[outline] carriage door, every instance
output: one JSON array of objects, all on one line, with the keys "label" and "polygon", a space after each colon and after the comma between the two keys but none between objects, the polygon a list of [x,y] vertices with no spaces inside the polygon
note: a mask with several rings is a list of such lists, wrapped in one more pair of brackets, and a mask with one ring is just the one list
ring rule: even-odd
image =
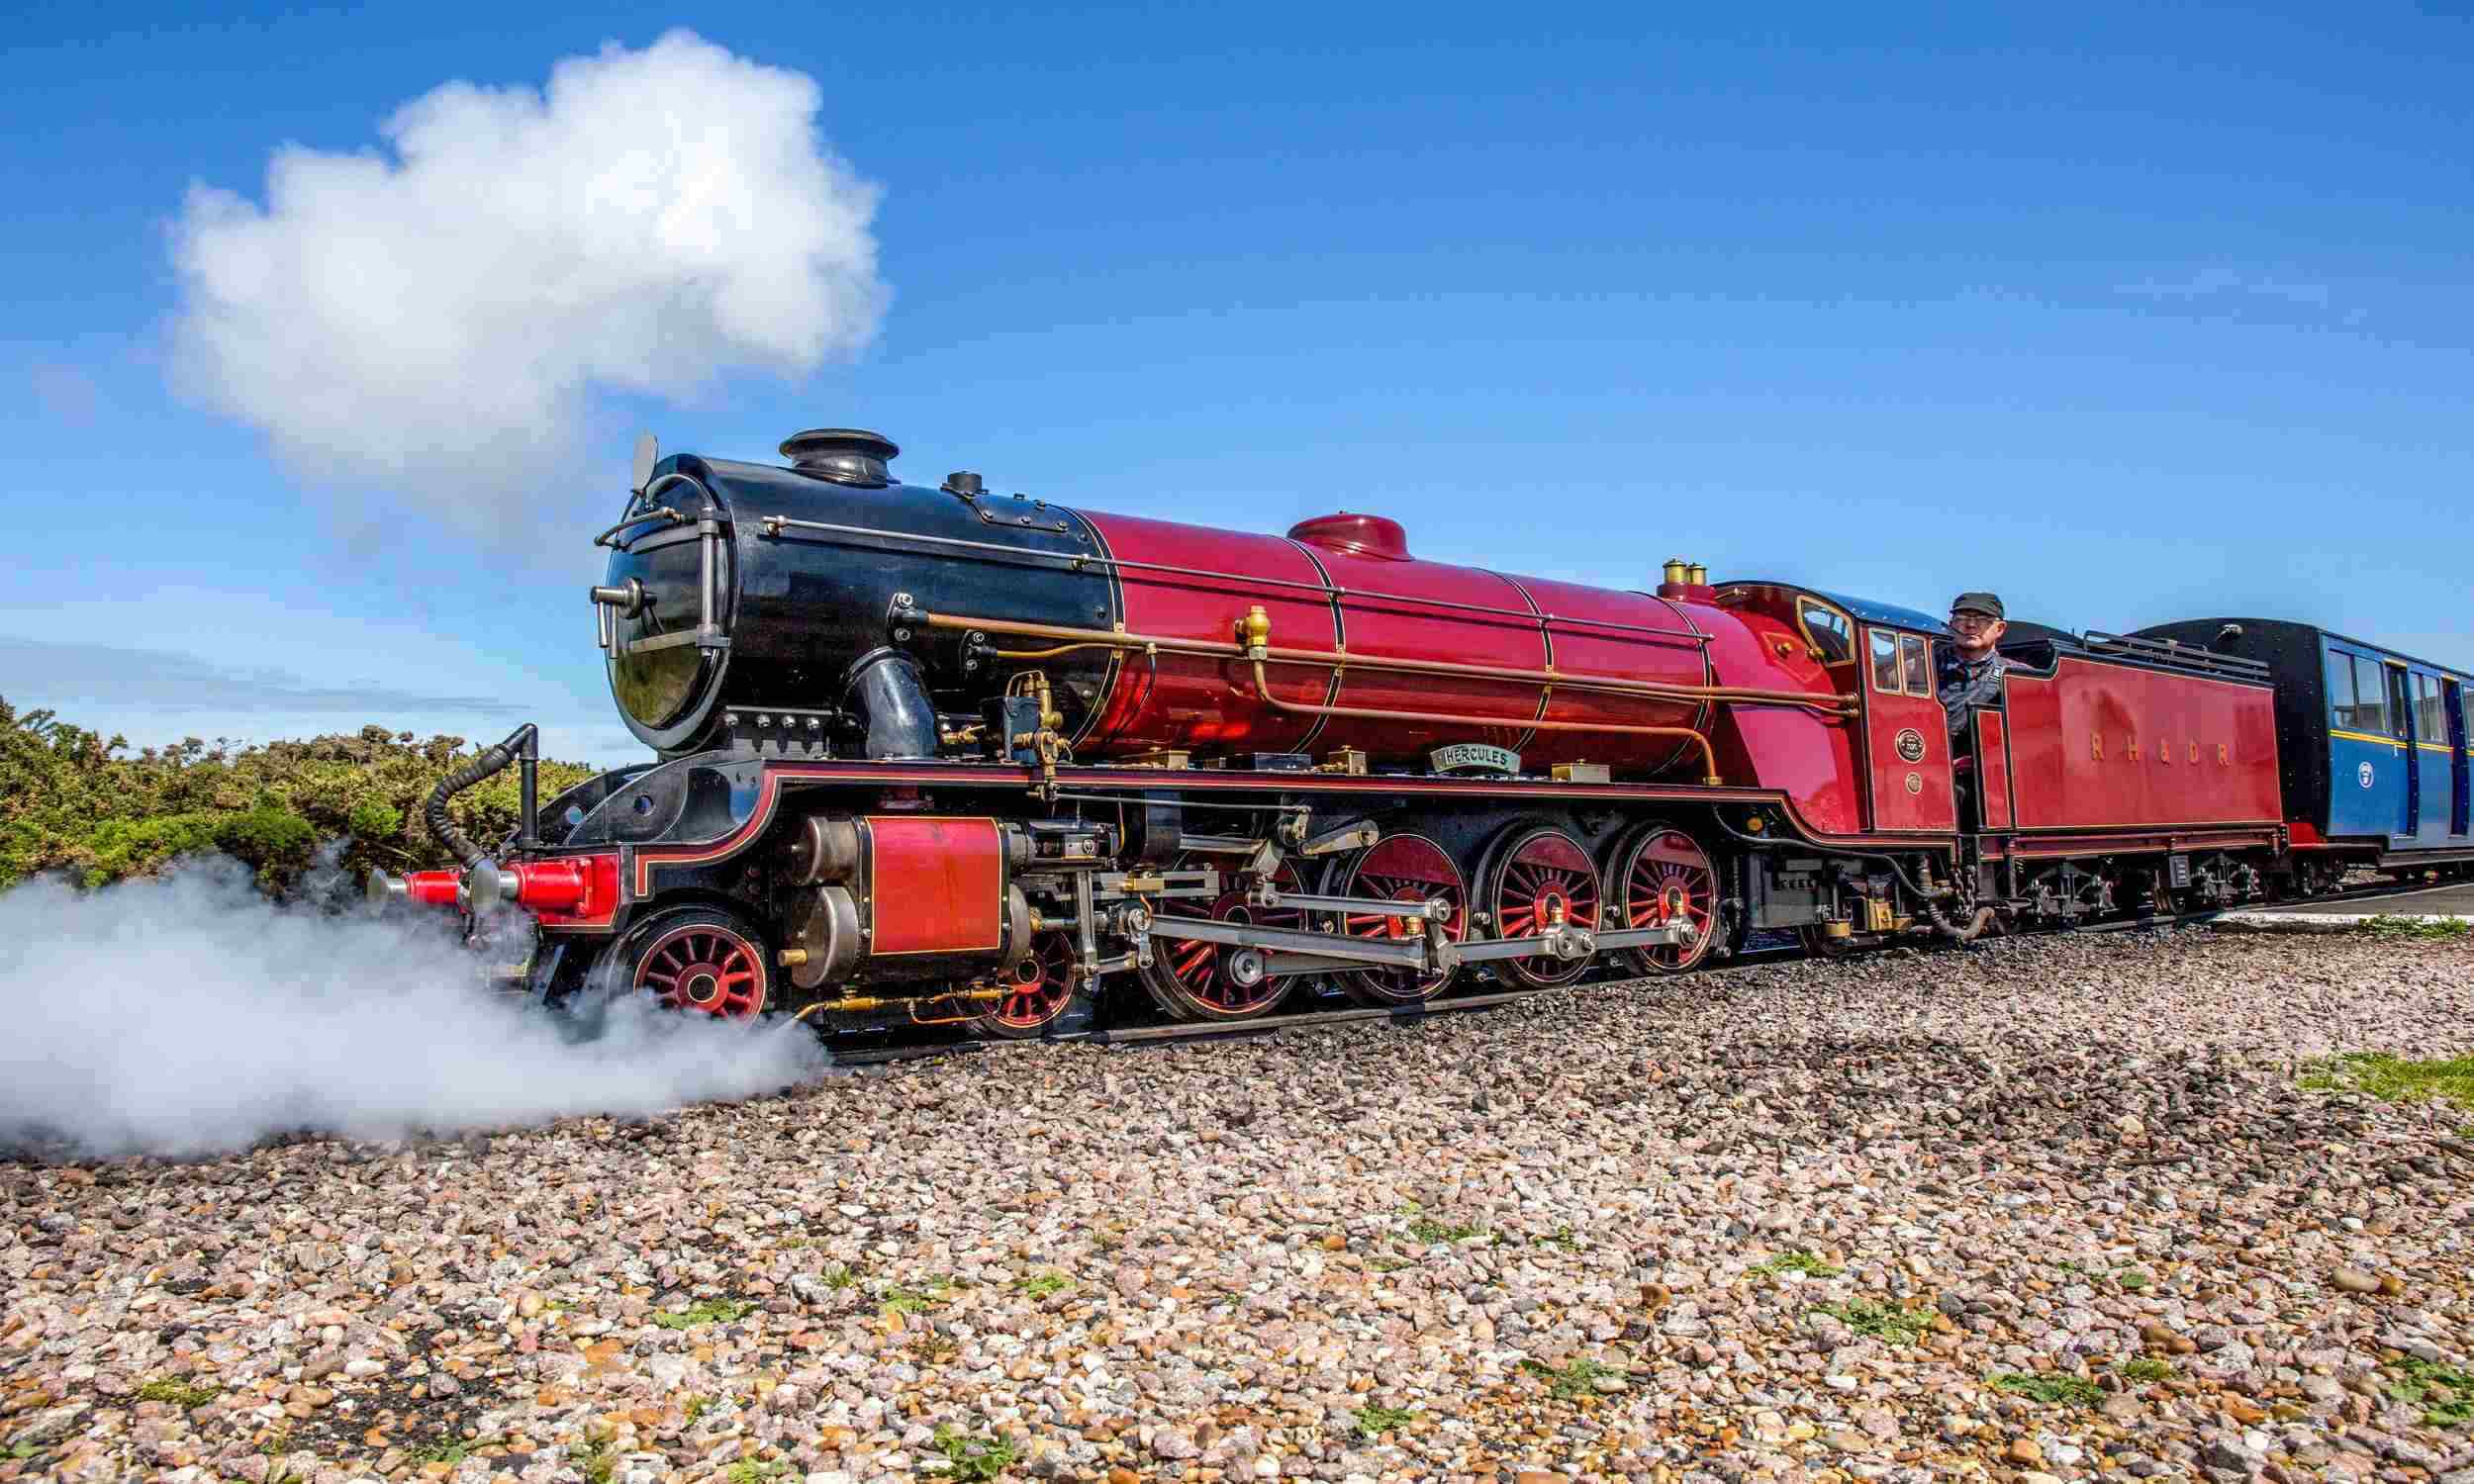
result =
[{"label": "carriage door", "polygon": [[2419,831],[2422,788],[2421,757],[2414,734],[2414,714],[2408,671],[2401,662],[2390,661],[2385,666],[2388,690],[2388,716],[2391,735],[2401,746],[2401,762],[2405,787],[2401,813],[2393,827],[2398,840],[2412,839]]},{"label": "carriage door", "polygon": [[1875,830],[1951,832],[1955,828],[1948,723],[1937,696],[1929,639],[1880,627],[1867,628],[1864,697],[1870,827]]},{"label": "carriage door", "polygon": [[2448,828],[2451,834],[2462,836],[2469,833],[2469,755],[2463,689],[2459,681],[2449,679],[2441,682],[2444,730],[2450,756],[2452,787],[2452,802]]}]

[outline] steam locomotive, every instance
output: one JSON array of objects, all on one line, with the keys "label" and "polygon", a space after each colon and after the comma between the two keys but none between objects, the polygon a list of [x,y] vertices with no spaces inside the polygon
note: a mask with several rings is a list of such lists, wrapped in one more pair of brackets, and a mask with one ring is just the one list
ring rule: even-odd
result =
[{"label": "steam locomotive", "polygon": [[[1935,693],[1934,647],[1951,637],[1930,615],[1775,581],[1711,582],[1701,566],[1672,560],[1654,592],[1614,591],[1419,560],[1395,520],[1343,510],[1272,537],[995,496],[969,471],[927,489],[892,477],[896,445],[872,432],[827,427],[786,440],[787,468],[637,450],[635,479],[591,601],[618,713],[656,756],[537,802],[529,726],[439,785],[428,817],[462,869],[371,879],[372,895],[535,918],[529,988],[553,1001],[590,986],[714,1015],[887,1013],[1012,1037],[1040,1035],[1103,985],[1137,985],[1172,1018],[1230,1021],[1265,1015],[1301,990],[1410,1007],[1483,976],[1523,988],[1570,983],[1595,968],[1673,974],[1737,951],[1753,930],[1792,930],[1816,951],[2313,889],[2331,880],[2348,842],[2296,838],[2283,802],[2274,663],[2211,639],[2020,629],[2004,696],[1952,740]],[[445,813],[452,793],[512,765],[522,770],[522,823],[495,851],[461,836]]]}]

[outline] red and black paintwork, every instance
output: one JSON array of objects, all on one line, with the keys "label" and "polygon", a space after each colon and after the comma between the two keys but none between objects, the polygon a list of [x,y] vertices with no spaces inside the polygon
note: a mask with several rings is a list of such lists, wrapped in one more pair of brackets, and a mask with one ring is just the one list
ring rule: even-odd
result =
[{"label": "red and black paintwork", "polygon": [[[1417,559],[1397,522],[1344,511],[1264,535],[987,496],[973,474],[931,489],[892,481],[874,435],[827,429],[786,443],[792,469],[682,456],[658,464],[618,528],[601,604],[614,699],[660,762],[592,779],[542,810],[538,844],[490,869],[544,930],[535,985],[674,972],[684,943],[719,962],[799,940],[784,981],[814,984],[822,952],[836,967],[823,994],[886,984],[919,996],[947,977],[982,984],[990,1034],[1036,1034],[1113,944],[1158,943],[1143,980],[1164,1010],[1192,1018],[1245,1018],[1284,997],[1221,940],[1156,934],[1092,892],[1223,926],[1383,938],[1439,933],[1475,944],[1691,923],[1666,946],[1612,950],[1646,972],[1693,968],[1755,928],[1797,928],[1831,944],[1929,929],[1969,937],[1993,917],[2065,916],[2195,887],[2220,900],[2259,889],[2286,857],[2273,688],[2254,666],[2027,627],[2000,706],[1976,712],[1953,740],[1934,689],[1946,628],[1929,615],[1769,581],[1709,586],[1690,568],[1649,592],[1613,591]],[[1411,1004],[1437,988],[1433,973],[1342,966],[1323,978],[1374,1004]],[[832,880],[784,869],[789,834],[830,818],[857,854]],[[1240,859],[1347,822],[1356,844],[1322,860],[1271,852],[1277,875],[1249,881]],[[1510,776],[1449,777],[1429,752],[1482,742],[1519,755]],[[1526,949],[1496,970],[1533,986],[1570,981],[1586,964]],[[1218,881],[1181,911],[1156,882],[1217,863]],[[839,891],[849,932],[817,939],[819,895]],[[1271,905],[1262,885],[1329,900],[1320,912]],[[1374,900],[1450,913],[1426,928]],[[1069,835],[1080,855],[1041,855]]]}]

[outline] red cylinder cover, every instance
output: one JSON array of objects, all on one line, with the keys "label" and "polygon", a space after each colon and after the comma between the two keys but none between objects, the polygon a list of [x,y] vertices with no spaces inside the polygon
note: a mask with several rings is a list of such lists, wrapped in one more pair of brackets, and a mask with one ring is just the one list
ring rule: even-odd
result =
[{"label": "red cylinder cover", "polygon": [[425,905],[451,906],[457,903],[461,878],[457,871],[408,871],[401,879],[408,899]]},{"label": "red cylinder cover", "polygon": [[[1077,751],[1087,761],[1170,749],[1213,755],[1361,749],[1375,761],[1419,762],[1444,743],[1484,742],[1518,751],[1528,772],[1559,762],[1589,761],[1640,774],[1700,761],[1699,747],[1687,738],[1623,731],[1623,727],[1708,728],[1711,709],[1702,701],[1572,689],[1570,680],[1593,678],[1698,687],[1723,684],[1803,691],[1821,688],[1767,667],[1737,616],[1708,604],[1416,560],[1398,524],[1378,515],[1318,516],[1278,538],[1121,515],[1079,511],[1102,537],[1119,573],[1128,635],[1234,642],[1249,608],[1260,604],[1270,618],[1270,648],[1345,658],[1272,659],[1264,672],[1275,706],[1259,693],[1252,665],[1237,658],[1126,651],[1116,666]],[[1533,673],[1525,678],[1391,671],[1348,661],[1403,658]],[[1762,673],[1721,676],[1713,666],[1713,638]],[[1415,713],[1447,720],[1352,715],[1348,711]],[[1601,723],[1610,729],[1572,730],[1539,723]]]}]

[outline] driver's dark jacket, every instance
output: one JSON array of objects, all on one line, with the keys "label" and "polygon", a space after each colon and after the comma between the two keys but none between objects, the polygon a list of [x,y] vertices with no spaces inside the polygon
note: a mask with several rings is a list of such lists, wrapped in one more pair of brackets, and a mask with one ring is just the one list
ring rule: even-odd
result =
[{"label": "driver's dark jacket", "polygon": [[1941,646],[1938,697],[1945,708],[1949,732],[1954,742],[1964,737],[1972,708],[1980,706],[1998,706],[2002,700],[2002,678],[2008,668],[2006,660],[1997,653],[1971,663],[1962,658],[1954,646]]}]

